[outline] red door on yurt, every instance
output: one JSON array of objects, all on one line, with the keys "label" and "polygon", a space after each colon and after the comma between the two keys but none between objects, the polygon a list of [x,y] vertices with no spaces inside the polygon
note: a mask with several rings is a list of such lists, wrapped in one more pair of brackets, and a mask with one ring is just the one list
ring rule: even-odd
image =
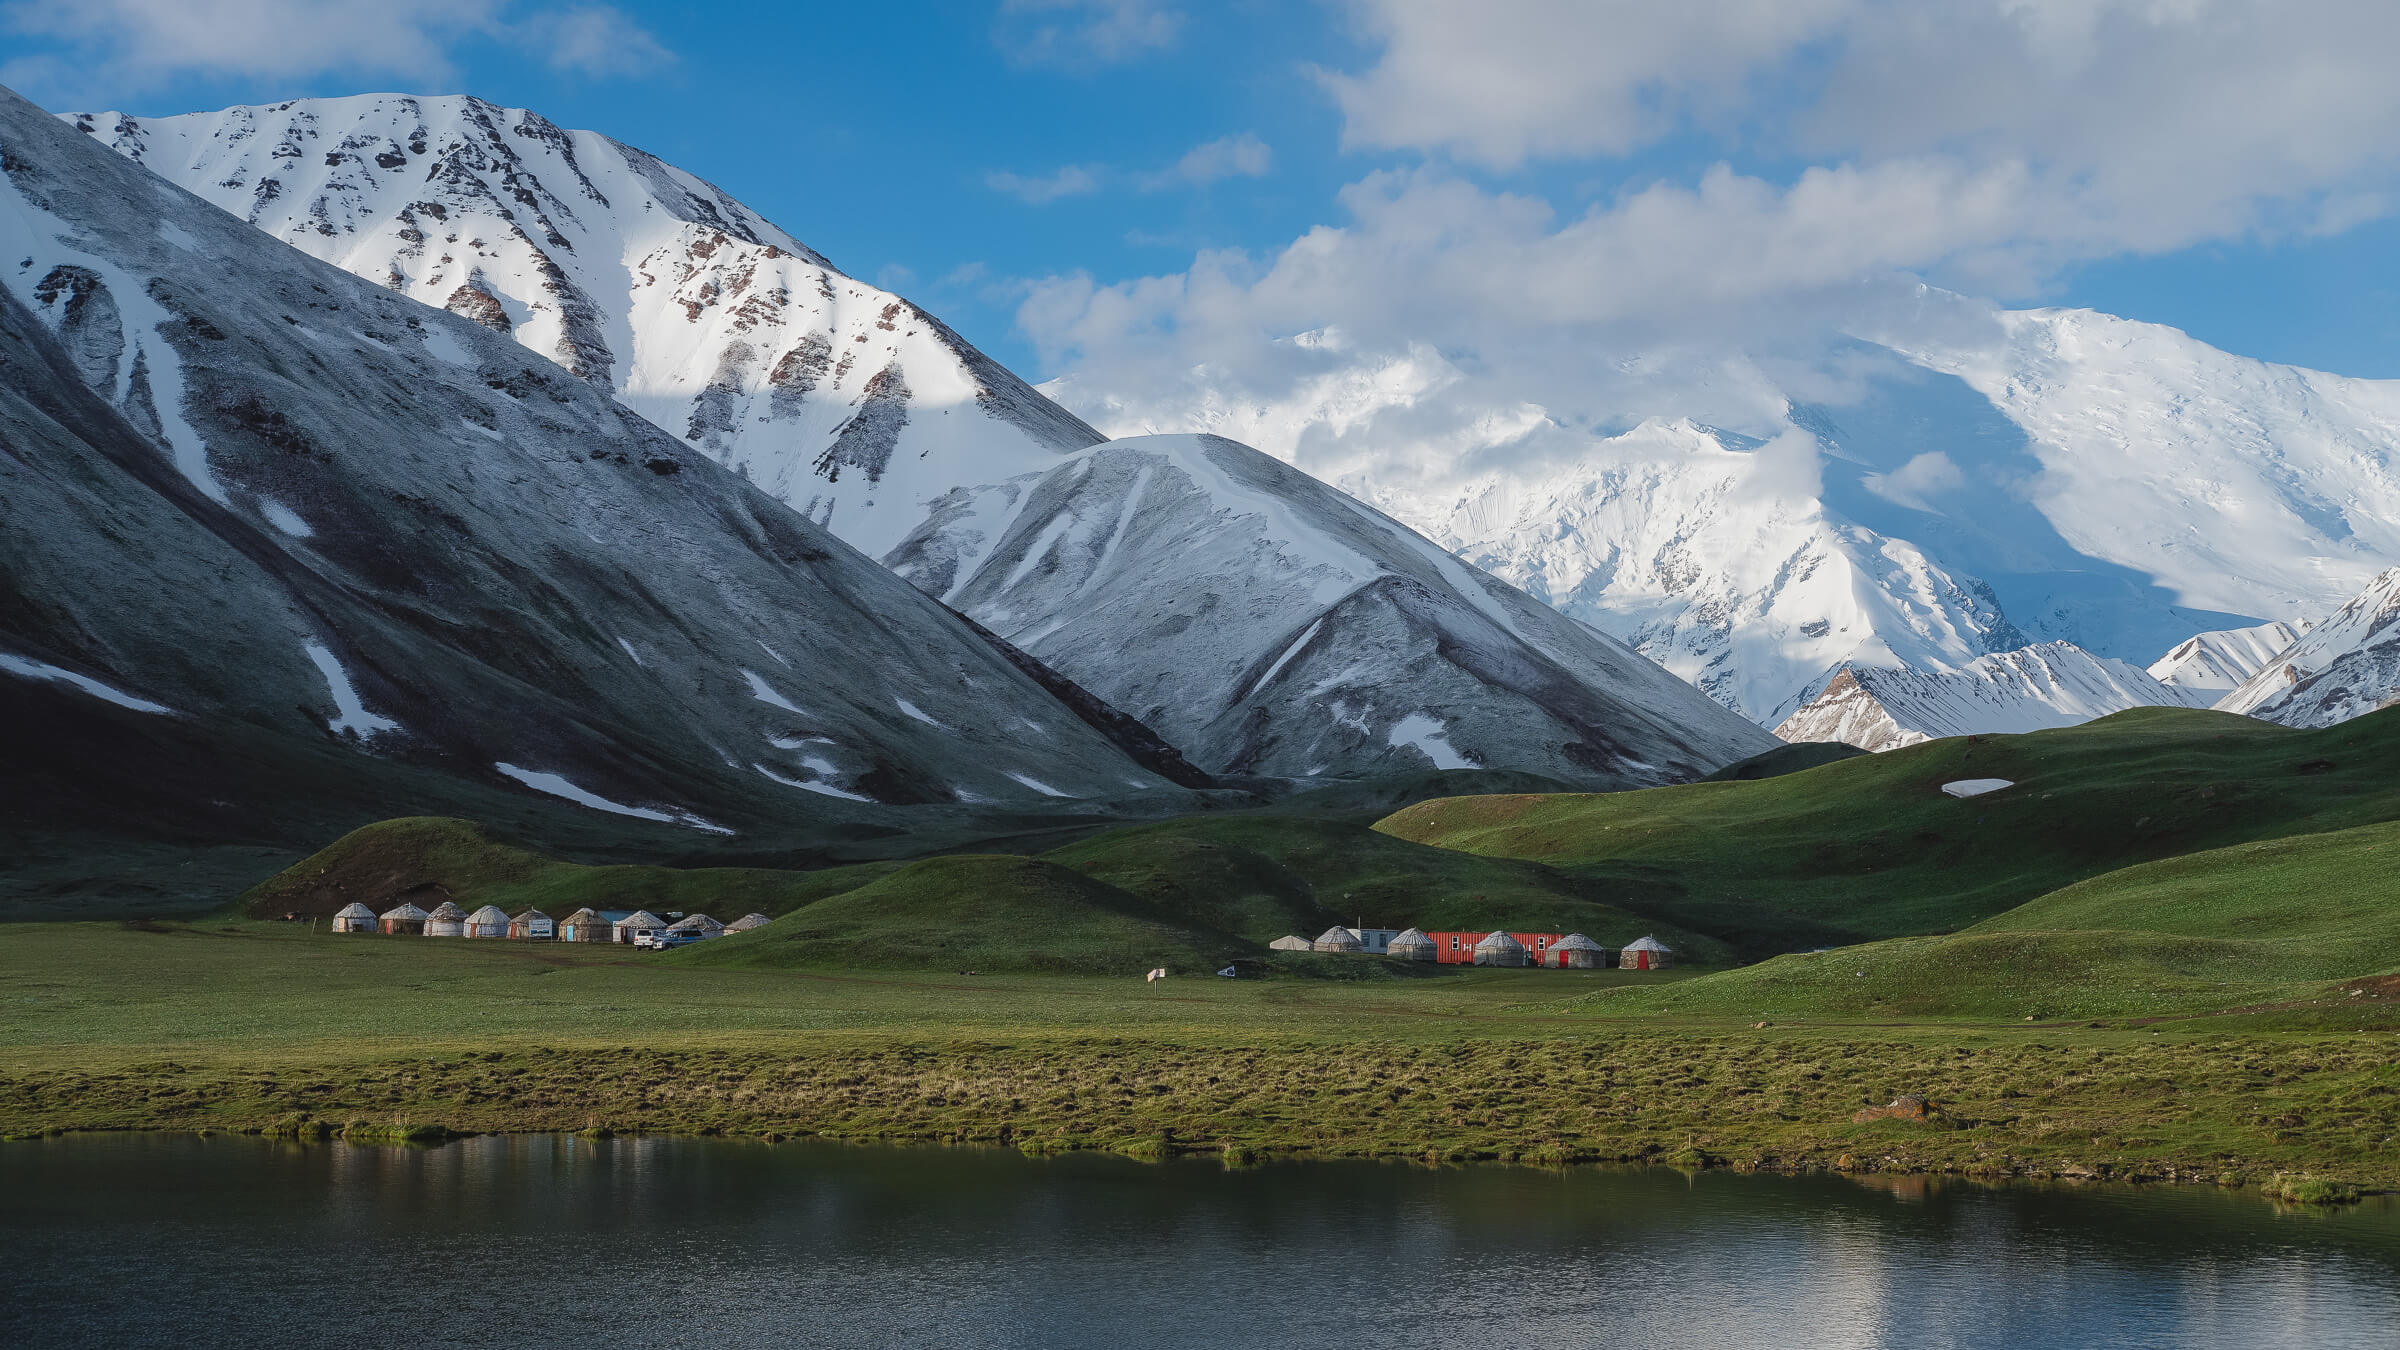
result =
[{"label": "red door on yurt", "polygon": [[1633,952],[1636,962],[1633,968],[1639,970],[1649,970],[1651,965],[1651,955],[1648,951]]}]

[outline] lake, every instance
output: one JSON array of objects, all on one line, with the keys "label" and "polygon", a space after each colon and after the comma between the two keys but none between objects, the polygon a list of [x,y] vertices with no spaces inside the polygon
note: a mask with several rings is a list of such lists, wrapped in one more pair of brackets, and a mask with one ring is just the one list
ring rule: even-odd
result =
[{"label": "lake", "polygon": [[2381,1199],[2333,1212],[2279,1209],[2250,1192],[2197,1187],[2003,1186],[1893,1178],[1784,1177],[1646,1169],[1423,1168],[1365,1163],[1285,1163],[1232,1172],[1197,1160],[1154,1165],[1098,1155],[1032,1159],[1008,1151],[670,1139],[474,1138],[431,1149],[168,1135],[82,1135],[0,1145],[0,1343],[16,1346],[1141,1347],[1415,1346],[1830,1347],[2390,1347],[2400,1343],[2400,1207]]}]

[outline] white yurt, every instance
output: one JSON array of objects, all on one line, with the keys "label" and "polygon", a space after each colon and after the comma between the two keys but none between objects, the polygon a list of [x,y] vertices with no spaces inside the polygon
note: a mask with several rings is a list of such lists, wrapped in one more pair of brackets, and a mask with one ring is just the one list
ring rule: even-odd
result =
[{"label": "white yurt", "polygon": [[1410,927],[1394,937],[1387,948],[1387,955],[1401,960],[1431,963],[1438,960],[1438,949],[1433,940],[1419,928]]},{"label": "white yurt", "polygon": [[511,920],[508,914],[496,906],[487,904],[468,915],[464,922],[462,936],[469,938],[503,938],[507,936]]},{"label": "white yurt", "polygon": [[426,916],[423,931],[424,935],[430,937],[464,937],[467,917],[466,912],[453,902],[444,901]]},{"label": "white yurt", "polygon": [[413,904],[404,902],[398,906],[383,913],[379,920],[381,931],[387,934],[408,935],[423,935],[429,917],[427,911]]},{"label": "white yurt", "polygon": [[1313,945],[1309,939],[1296,935],[1286,935],[1272,941],[1268,944],[1271,950],[1304,952],[1313,950]]},{"label": "white yurt", "polygon": [[1593,969],[1606,968],[1610,963],[1608,950],[1581,933],[1570,933],[1549,947],[1548,952],[1548,963],[1558,969]]},{"label": "white yurt", "polygon": [[556,926],[551,918],[538,909],[529,909],[509,919],[507,936],[512,939],[548,940],[555,937]]},{"label": "white yurt", "polygon": [[1620,968],[1631,970],[1655,970],[1668,968],[1672,962],[1672,950],[1652,936],[1646,935],[1623,948],[1618,963]]},{"label": "white yurt", "polygon": [[662,930],[668,926],[665,921],[645,910],[638,910],[617,921],[613,925],[614,940],[621,944],[630,944],[638,932]]},{"label": "white yurt", "polygon": [[373,933],[378,931],[379,921],[375,912],[361,903],[354,902],[345,906],[333,917],[331,931],[335,933]]},{"label": "white yurt", "polygon": [[1311,944],[1312,951],[1327,953],[1357,954],[1364,951],[1363,944],[1358,936],[1346,928],[1337,926],[1328,929]]},{"label": "white yurt", "polygon": [[725,926],[706,914],[690,914],[668,925],[666,931],[678,934],[689,933],[703,939],[721,936],[726,930]]},{"label": "white yurt", "polygon": [[576,910],[557,925],[558,940],[569,942],[611,942],[615,940],[613,923],[597,912],[587,907]]},{"label": "white yurt", "polygon": [[754,912],[742,917],[725,926],[725,933],[735,933],[744,932],[767,925],[771,920],[765,915]]},{"label": "white yurt", "polygon": [[1526,967],[1529,963],[1529,956],[1526,948],[1506,931],[1494,931],[1476,944],[1473,950],[1473,963],[1478,966],[1511,967]]}]

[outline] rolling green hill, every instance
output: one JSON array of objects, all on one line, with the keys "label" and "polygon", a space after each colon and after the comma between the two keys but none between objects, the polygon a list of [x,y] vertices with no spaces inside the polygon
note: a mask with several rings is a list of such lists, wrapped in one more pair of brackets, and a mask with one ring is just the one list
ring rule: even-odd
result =
[{"label": "rolling green hill", "polygon": [[[2059,888],[2134,864],[2247,842],[2400,819],[2400,708],[2317,731],[2297,731],[2227,714],[2162,708],[2129,711],[2077,727],[2019,735],[1947,739],[1756,781],[1707,783],[1616,794],[1454,798],[1418,804],[1375,826],[1394,837],[1490,857],[1532,860],[1639,895],[1644,909],[1725,938],[1753,955],[1904,935],[1956,931]],[[1943,782],[1985,776],[2014,780],[2012,789],[1961,801],[1940,792]]]},{"label": "rolling green hill", "polygon": [[2327,996],[2326,982],[2348,981],[2378,1002],[2400,994],[2400,980],[2366,979],[2400,969],[2400,821],[2250,843],[2125,868],[2052,892],[1954,935],[1897,939],[1820,953],[1785,955],[1752,967],[1601,1000],[1606,1009],[1740,1017],[1954,1016],[2016,1019],[2196,1013]]}]

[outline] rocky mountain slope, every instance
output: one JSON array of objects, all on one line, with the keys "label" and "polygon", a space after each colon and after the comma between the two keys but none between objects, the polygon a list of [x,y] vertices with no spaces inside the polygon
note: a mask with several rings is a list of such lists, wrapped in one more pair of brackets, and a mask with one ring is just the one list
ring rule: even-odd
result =
[{"label": "rocky mountain slope", "polygon": [[304,757],[423,769],[493,796],[532,796],[709,838],[801,819],[857,819],[887,804],[1028,804],[1164,792],[1168,783],[959,618],[758,488],[492,328],[429,308],[288,249],[3,90],[0,94],[0,671],[0,688],[26,718],[7,749],[12,789],[35,783],[142,789],[168,775],[234,814]]},{"label": "rocky mountain slope", "polygon": [[1752,353],[1734,341],[1588,354],[1571,378],[1536,384],[1438,352],[1358,349],[1337,332],[1295,334],[1250,385],[1210,369],[1151,397],[1068,378],[1045,388],[1113,434],[1190,429],[1232,435],[1335,483],[1531,594],[1632,644],[1761,724],[1777,725],[1842,665],[1957,670],[1982,655],[2063,640],[2104,657],[2145,664],[2198,632],[2302,620],[2331,611],[2400,556],[2400,383],[2349,379],[2227,355],[2174,330],[2080,310],[2006,312],[1926,289],[1831,346]]},{"label": "rocky mountain slope", "polygon": [[2215,706],[2300,728],[2328,726],[2400,701],[2400,567],[2380,574],[2345,605],[2294,641]]},{"label": "rocky mountain slope", "polygon": [[1346,495],[1246,446],[1213,436],[1152,436],[1107,443],[1072,455],[1042,475],[953,493],[886,561],[910,580],[1152,727],[1210,771],[1297,777],[1488,767],[1528,771],[1591,787],[1681,781],[1772,746],[1768,736],[1620,644],[1550,610]]},{"label": "rocky mountain slope", "polygon": [[958,485],[1008,479],[1103,438],[910,303],[853,278],[713,185],[603,134],[561,129],[535,113],[461,96],[359,95],[142,120],[116,113],[70,114],[67,120],[114,150],[283,241],[390,290],[476,320],[619,398],[653,424],[740,473],[870,555],[879,557],[921,520],[924,502]]},{"label": "rocky mountain slope", "polygon": [[2208,696],[2165,685],[2128,663],[2095,656],[2069,643],[2054,642],[1978,658],[1951,672],[1853,665],[1842,669],[1811,699],[1775,730],[1788,742],[1838,741],[1875,752],[1948,736],[2023,732],[2072,725],[2131,708],[2149,706],[2207,707]]}]

